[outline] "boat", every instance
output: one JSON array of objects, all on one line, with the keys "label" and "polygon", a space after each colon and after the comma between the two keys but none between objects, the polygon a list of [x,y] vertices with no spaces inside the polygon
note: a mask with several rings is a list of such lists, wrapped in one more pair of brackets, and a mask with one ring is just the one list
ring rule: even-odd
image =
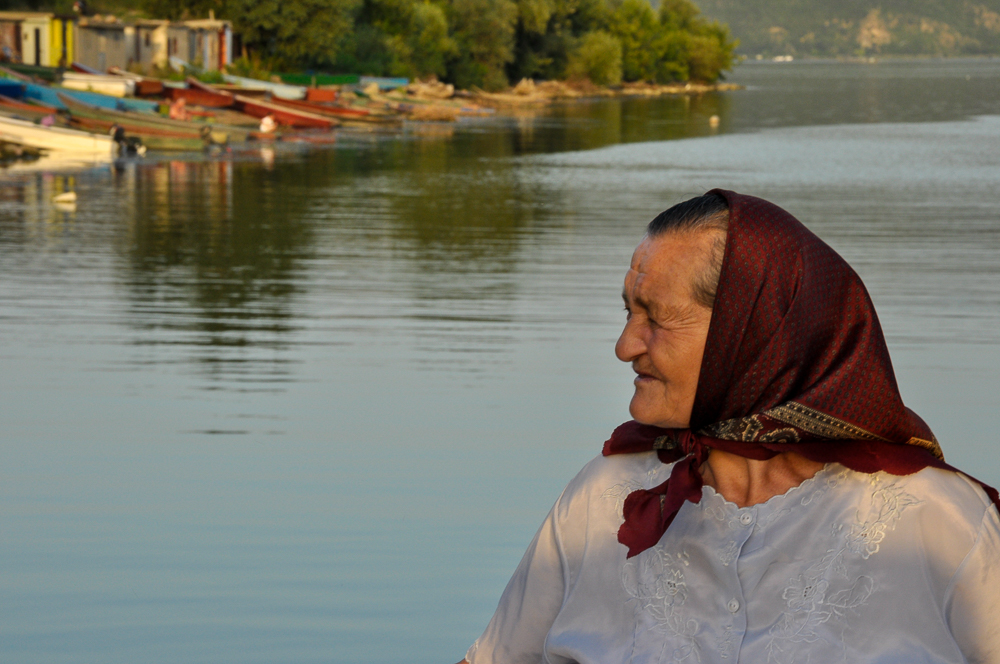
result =
[{"label": "boat", "polygon": [[135,82],[135,94],[139,96],[158,96],[163,94],[164,90],[164,82],[155,78],[146,77],[131,73],[116,67],[112,67],[107,70],[109,74],[126,78]]},{"label": "boat", "polygon": [[341,124],[336,118],[323,116],[309,112],[291,108],[267,101],[236,95],[235,99],[238,108],[243,112],[254,117],[261,118],[271,115],[278,124],[299,128],[314,128],[329,129]]},{"label": "boat", "polygon": [[145,100],[120,98],[92,92],[86,92],[45,86],[32,83],[25,83],[25,98],[37,100],[60,109],[66,109],[66,104],[60,99],[60,95],[94,106],[111,110],[119,110],[140,111],[152,114],[158,111],[159,103]]},{"label": "boat", "polygon": [[105,157],[109,160],[116,156],[118,147],[110,135],[97,135],[86,132],[58,127],[45,127],[27,121],[0,116],[0,140],[15,143],[50,152],[61,152],[100,157]]},{"label": "boat", "polygon": [[226,83],[237,85],[249,89],[265,90],[270,92],[273,96],[284,99],[301,100],[306,97],[306,88],[303,86],[297,86],[280,83],[274,83],[255,79],[224,74],[223,78]]},{"label": "boat", "polygon": [[323,115],[331,115],[336,117],[349,118],[363,118],[373,114],[367,109],[360,109],[330,105],[314,102],[304,101],[288,100],[273,98],[270,103],[290,108]]},{"label": "boat", "polygon": [[24,83],[14,80],[4,79],[0,79],[0,94],[8,98],[18,99],[24,96]]},{"label": "boat", "polygon": [[230,93],[217,91],[195,79],[187,78],[188,88],[169,88],[168,93],[169,98],[175,100],[183,98],[187,103],[212,108],[228,108],[235,104],[234,96]]},{"label": "boat", "polygon": [[17,115],[29,120],[38,120],[44,117],[57,114],[60,111],[57,108],[41,104],[30,104],[13,99],[4,95],[0,94],[0,110],[8,114],[12,114]]},{"label": "boat", "polygon": [[71,119],[72,126],[91,133],[105,135],[111,135],[112,131],[119,127],[124,131],[126,137],[136,137],[148,150],[169,151],[194,151],[201,150],[212,144],[219,144],[209,138],[199,136],[195,134],[141,127],[136,127],[87,118],[75,117]]},{"label": "boat", "polygon": [[109,75],[84,73],[67,71],[63,73],[61,84],[62,88],[98,93],[114,97],[130,97],[135,95],[135,82],[127,78]]},{"label": "boat", "polygon": [[409,83],[409,78],[393,77],[360,76],[357,87],[362,90],[372,84],[377,84],[380,90],[391,90],[407,86]]},{"label": "boat", "polygon": [[171,119],[160,115],[111,110],[88,105],[73,99],[67,95],[61,95],[62,100],[68,108],[73,117],[104,121],[124,127],[143,128],[166,130],[183,133],[189,136],[205,136],[204,132],[208,131],[213,142],[221,143],[246,140],[250,132],[247,128],[226,126]]}]

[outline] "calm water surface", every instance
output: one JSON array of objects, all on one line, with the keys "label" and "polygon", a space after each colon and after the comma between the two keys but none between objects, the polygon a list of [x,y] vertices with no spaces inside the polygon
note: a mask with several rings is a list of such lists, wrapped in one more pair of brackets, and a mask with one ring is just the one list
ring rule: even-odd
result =
[{"label": "calm water surface", "polygon": [[[675,202],[719,185],[768,198],[789,209],[845,256],[865,279],[881,314],[904,397],[934,428],[952,462],[1000,485],[994,439],[1000,398],[1000,60],[745,65],[732,76],[745,91],[683,99],[599,101],[501,121],[461,123],[452,130],[416,128],[399,141],[346,135],[335,150],[284,149],[129,163],[115,169],[0,173],[0,662],[427,662],[455,662],[482,630],[511,571],[558,492],[626,416],[632,371],[612,356],[622,321],[620,281],[646,221]],[[51,196],[70,189],[80,196],[75,210],[54,208]]]}]

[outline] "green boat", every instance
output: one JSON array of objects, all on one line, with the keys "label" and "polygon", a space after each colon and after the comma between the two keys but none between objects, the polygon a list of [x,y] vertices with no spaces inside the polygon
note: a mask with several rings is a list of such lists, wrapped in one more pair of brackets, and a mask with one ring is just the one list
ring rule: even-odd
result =
[{"label": "green boat", "polygon": [[69,109],[72,115],[97,120],[102,120],[135,127],[148,127],[154,129],[167,129],[198,134],[208,128],[212,142],[223,143],[234,141],[239,142],[247,140],[250,132],[247,128],[192,122],[172,119],[153,114],[111,110],[94,107],[72,99],[65,95],[59,95]]}]

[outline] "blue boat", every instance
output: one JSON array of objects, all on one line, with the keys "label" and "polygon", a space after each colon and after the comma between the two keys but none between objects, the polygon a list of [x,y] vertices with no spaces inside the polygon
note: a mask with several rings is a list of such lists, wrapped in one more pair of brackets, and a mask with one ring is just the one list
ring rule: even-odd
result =
[{"label": "blue boat", "polygon": [[2,95],[9,98],[18,99],[22,98],[24,94],[24,84],[18,81],[0,78],[0,95]]},{"label": "blue boat", "polygon": [[372,83],[376,83],[381,90],[391,90],[406,86],[410,83],[408,78],[383,77],[369,76],[361,76],[357,88],[363,89]]},{"label": "blue boat", "polygon": [[150,112],[158,112],[159,103],[150,101],[128,98],[120,98],[97,93],[49,87],[32,83],[25,83],[24,98],[33,99],[64,110],[66,107],[59,98],[58,94],[64,94],[84,103],[103,108],[113,110]]}]

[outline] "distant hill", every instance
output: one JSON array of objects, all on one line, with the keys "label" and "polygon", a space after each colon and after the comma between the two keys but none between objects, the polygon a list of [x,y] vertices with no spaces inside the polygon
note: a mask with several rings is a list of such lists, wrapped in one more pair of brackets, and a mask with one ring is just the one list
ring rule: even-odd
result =
[{"label": "distant hill", "polygon": [[705,15],[728,25],[734,37],[740,40],[738,52],[749,57],[789,55],[796,56],[950,55],[1000,54],[1000,0],[887,0],[880,2],[857,0],[695,0]]}]

